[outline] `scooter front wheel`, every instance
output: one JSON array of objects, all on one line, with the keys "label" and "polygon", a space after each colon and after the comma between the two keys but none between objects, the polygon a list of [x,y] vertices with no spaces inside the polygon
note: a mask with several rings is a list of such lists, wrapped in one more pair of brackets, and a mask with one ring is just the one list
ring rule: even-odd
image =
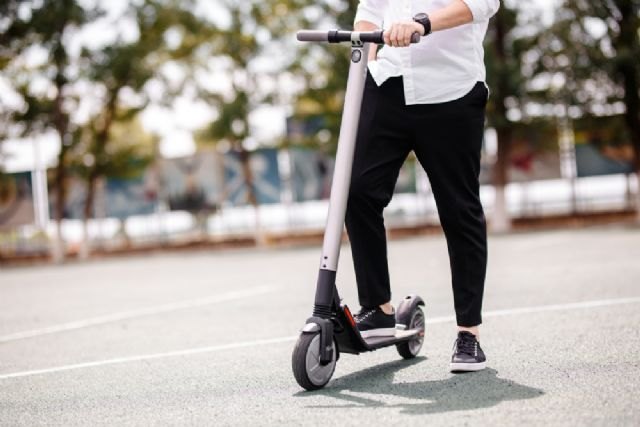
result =
[{"label": "scooter front wheel", "polygon": [[298,339],[292,354],[292,366],[294,377],[300,386],[309,391],[320,389],[328,383],[334,372],[337,358],[335,341],[332,344],[332,360],[327,364],[323,366],[320,362],[320,333],[302,333]]}]

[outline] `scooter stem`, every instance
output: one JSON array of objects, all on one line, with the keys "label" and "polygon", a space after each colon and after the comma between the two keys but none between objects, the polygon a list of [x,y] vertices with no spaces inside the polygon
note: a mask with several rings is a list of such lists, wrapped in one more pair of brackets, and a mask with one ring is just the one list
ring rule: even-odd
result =
[{"label": "scooter stem", "polygon": [[351,174],[361,106],[367,69],[368,55],[370,44],[366,43],[352,42],[351,60],[340,131],[330,197],[327,221],[325,229],[320,266],[320,270],[337,271],[341,243],[351,179]]}]

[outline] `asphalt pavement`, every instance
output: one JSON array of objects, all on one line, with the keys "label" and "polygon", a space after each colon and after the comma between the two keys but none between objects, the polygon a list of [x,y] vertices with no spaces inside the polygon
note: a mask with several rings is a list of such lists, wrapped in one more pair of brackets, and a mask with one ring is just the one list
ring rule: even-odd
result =
[{"label": "asphalt pavement", "polygon": [[[311,311],[320,252],[318,247],[165,253],[54,266],[1,269],[0,274],[0,425],[410,425],[449,426],[453,425],[640,426],[640,227],[613,227],[491,236],[481,342],[488,358],[488,369],[478,373],[450,374],[447,369],[455,331],[446,243],[441,236],[418,237],[390,242],[389,255],[395,302],[408,293],[419,293],[426,301],[427,328],[425,344],[418,359],[404,361],[393,347],[358,356],[342,355],[328,387],[318,392],[304,392],[293,379],[290,358],[297,334]],[[349,247],[344,245],[337,280],[342,297],[356,311],[358,307]]]}]

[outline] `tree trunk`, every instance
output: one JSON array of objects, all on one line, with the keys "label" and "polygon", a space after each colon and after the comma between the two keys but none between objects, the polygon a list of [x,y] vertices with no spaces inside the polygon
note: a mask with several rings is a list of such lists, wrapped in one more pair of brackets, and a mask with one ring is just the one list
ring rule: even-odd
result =
[{"label": "tree trunk", "polygon": [[620,18],[618,22],[620,29],[619,35],[614,43],[618,54],[618,61],[617,69],[624,88],[624,94],[625,112],[624,117],[626,126],[629,132],[634,153],[633,167],[637,177],[639,186],[636,192],[636,201],[635,206],[639,223],[640,221],[640,83],[637,78],[640,73],[637,55],[639,39],[638,10],[631,1],[617,2],[620,9]]},{"label": "tree trunk", "polygon": [[[65,186],[66,174],[65,162],[66,158],[66,150],[64,145],[61,141],[61,149],[58,158],[58,164],[56,168],[54,181],[55,185],[56,203],[54,216],[56,223],[56,235],[53,242],[52,254],[52,258],[55,263],[60,263],[64,261],[66,249],[64,239],[62,233],[62,220],[64,216],[64,211],[66,199],[66,190]],[[62,141],[62,135],[60,135]]]},{"label": "tree trunk", "polygon": [[497,233],[504,233],[509,231],[511,227],[511,220],[507,205],[506,194],[506,186],[508,183],[508,173],[510,157],[510,149],[512,134],[511,128],[504,127],[497,130],[497,156],[493,171],[493,183],[495,191],[495,197],[490,227],[491,231]]},{"label": "tree trunk", "polygon": [[630,64],[626,67],[621,67],[621,72],[624,79],[626,112],[624,116],[627,129],[629,133],[634,154],[633,163],[633,169],[638,179],[638,186],[636,190],[635,202],[635,206],[638,222],[640,222],[640,98],[638,94],[639,90],[635,67]]},{"label": "tree trunk", "polygon": [[79,255],[79,259],[88,259],[91,254],[91,239],[89,235],[88,224],[90,219],[93,218],[93,207],[95,198],[97,178],[96,174],[91,174],[88,179],[87,186],[87,191],[83,215],[83,239]]},{"label": "tree trunk", "polygon": [[623,76],[625,93],[624,99],[625,105],[625,112],[624,116],[626,125],[630,135],[631,141],[634,151],[634,169],[636,172],[640,171],[640,90],[637,74],[640,73],[633,64],[626,64],[626,66],[620,66],[620,72]]},{"label": "tree trunk", "polygon": [[84,232],[80,255],[80,259],[87,259],[91,253],[91,243],[88,231],[88,222],[93,216],[93,208],[95,197],[97,179],[104,175],[103,160],[110,129],[113,122],[120,88],[118,86],[113,92],[107,104],[103,123],[100,130],[95,137],[94,156],[94,162],[87,181],[87,194],[84,207],[83,228]]},{"label": "tree trunk", "polygon": [[53,123],[60,140],[60,151],[58,157],[58,162],[55,173],[55,181],[56,205],[55,209],[56,231],[56,235],[53,243],[52,258],[55,263],[60,263],[64,261],[66,253],[65,243],[62,233],[62,220],[64,217],[64,212],[66,200],[66,159],[68,152],[69,145],[67,139],[69,119],[65,113],[63,107],[63,89],[66,81],[59,67],[59,72],[55,80],[57,91],[53,112]]},{"label": "tree trunk", "polygon": [[497,138],[497,156],[493,171],[493,183],[495,191],[495,197],[490,227],[492,232],[503,233],[511,230],[511,221],[507,206],[505,188],[508,181],[508,175],[509,159],[512,131],[506,116],[507,112],[505,104],[505,100],[509,93],[507,57],[506,47],[507,27],[504,21],[504,13],[499,12],[494,18],[494,23],[496,34],[495,46],[497,59],[500,61],[498,82],[494,92],[496,112],[500,123],[496,126]]},{"label": "tree trunk", "polygon": [[255,240],[257,246],[266,246],[266,237],[262,228],[259,213],[259,206],[255,192],[253,175],[250,166],[250,157],[251,153],[246,150],[240,145],[239,154],[240,159],[247,189],[247,194],[248,202],[254,207],[255,219]]},{"label": "tree trunk", "polygon": [[636,222],[640,224],[640,172],[636,170],[636,173],[632,176],[635,176],[636,180],[636,191],[634,197],[633,195],[632,205],[636,211]]},{"label": "tree trunk", "polygon": [[246,185],[247,185],[247,200],[253,207],[258,205],[253,183],[253,175],[250,166],[250,153],[243,148],[239,148],[239,156]]},{"label": "tree trunk", "polygon": [[640,223],[640,126],[638,126],[639,129],[635,129],[635,136],[633,133],[633,129],[631,138],[634,151],[634,171],[637,178],[636,192],[634,201],[635,201],[634,205],[636,212],[636,221]]}]

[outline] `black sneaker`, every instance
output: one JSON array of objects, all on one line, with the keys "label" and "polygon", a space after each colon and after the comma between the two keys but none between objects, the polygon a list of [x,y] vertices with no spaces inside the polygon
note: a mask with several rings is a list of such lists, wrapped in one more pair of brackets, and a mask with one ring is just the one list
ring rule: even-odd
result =
[{"label": "black sneaker", "polygon": [[472,333],[464,331],[460,331],[454,344],[452,357],[450,365],[450,372],[459,372],[478,371],[484,369],[486,366],[486,357],[476,338]]},{"label": "black sneaker", "polygon": [[382,336],[394,336],[396,332],[395,324],[396,326],[395,313],[387,316],[379,307],[373,308],[363,308],[355,316],[356,325],[363,338]]}]

